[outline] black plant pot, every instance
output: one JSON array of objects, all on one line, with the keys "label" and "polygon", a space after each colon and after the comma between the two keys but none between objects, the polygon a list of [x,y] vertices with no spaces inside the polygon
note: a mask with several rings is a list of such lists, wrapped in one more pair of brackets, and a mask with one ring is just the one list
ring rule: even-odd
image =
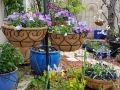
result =
[{"label": "black plant pot", "polygon": [[111,51],[111,56],[114,57],[118,54],[119,49],[120,51],[119,47],[120,49],[120,44],[113,41],[109,41],[109,43]]}]

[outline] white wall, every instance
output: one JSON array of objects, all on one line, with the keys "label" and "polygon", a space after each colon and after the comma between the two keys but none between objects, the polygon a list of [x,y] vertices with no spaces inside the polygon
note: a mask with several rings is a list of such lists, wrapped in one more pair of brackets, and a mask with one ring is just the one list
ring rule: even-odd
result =
[{"label": "white wall", "polygon": [[2,31],[1,26],[3,22],[3,15],[4,15],[3,11],[3,7],[2,0],[0,0],[0,13],[1,11],[0,16],[0,44],[3,43],[5,43],[7,41]]}]

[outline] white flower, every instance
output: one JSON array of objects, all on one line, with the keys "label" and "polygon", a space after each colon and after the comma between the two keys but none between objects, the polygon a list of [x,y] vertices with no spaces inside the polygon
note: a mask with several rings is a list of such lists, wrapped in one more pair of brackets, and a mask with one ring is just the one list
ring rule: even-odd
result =
[{"label": "white flower", "polygon": [[67,21],[68,25],[70,25],[70,21]]},{"label": "white flower", "polygon": [[106,29],[109,30],[110,28],[109,24],[108,26],[107,24]]},{"label": "white flower", "polygon": [[33,17],[30,17],[29,20],[35,22]]},{"label": "white flower", "polygon": [[53,70],[49,65],[48,67],[49,73],[52,73],[52,71],[57,72],[63,72],[64,71],[62,67],[63,66],[57,67],[56,64],[54,64]]},{"label": "white flower", "polygon": [[64,36],[67,36],[67,33],[65,33]]},{"label": "white flower", "polygon": [[14,30],[21,30],[22,29],[22,25],[19,25],[15,27]]}]

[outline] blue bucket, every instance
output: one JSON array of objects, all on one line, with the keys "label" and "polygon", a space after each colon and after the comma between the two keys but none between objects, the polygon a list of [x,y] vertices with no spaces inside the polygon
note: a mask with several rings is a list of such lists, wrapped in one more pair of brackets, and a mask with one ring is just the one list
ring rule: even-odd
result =
[{"label": "blue bucket", "polygon": [[[32,48],[30,48],[30,63],[32,67],[36,74],[43,74],[43,71],[46,70],[47,66],[46,65],[46,52],[45,51],[39,52],[36,51]],[[60,52],[58,51],[51,51],[53,52],[49,51],[49,63],[51,68],[54,68],[54,64],[56,64],[56,66],[58,66],[60,61]]]},{"label": "blue bucket", "polygon": [[16,83],[17,77],[17,68],[15,71],[8,73],[4,74],[0,74],[0,90],[13,90]]}]

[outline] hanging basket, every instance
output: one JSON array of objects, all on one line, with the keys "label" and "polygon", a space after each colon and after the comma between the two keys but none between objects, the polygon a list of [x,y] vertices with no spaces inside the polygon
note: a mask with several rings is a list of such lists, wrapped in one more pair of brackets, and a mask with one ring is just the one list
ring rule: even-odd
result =
[{"label": "hanging basket", "polygon": [[95,20],[95,22],[94,23],[99,26],[101,26],[107,21],[103,20]]},{"label": "hanging basket", "polygon": [[67,25],[67,22],[65,21],[52,21],[52,26],[56,26],[63,25]]},{"label": "hanging basket", "polygon": [[85,75],[85,79],[87,82],[87,86],[92,89],[98,90],[102,87],[106,90],[110,90],[111,87],[112,89],[113,85],[112,81],[99,80],[90,78],[86,76]]},{"label": "hanging basket", "polygon": [[78,50],[81,46],[81,45],[84,41],[84,40],[87,35],[87,33],[77,34],[69,34],[66,36],[63,35],[65,34],[59,34],[49,33],[49,37],[52,45],[58,50],[63,51],[69,51],[67,52],[72,51]]},{"label": "hanging basket", "polygon": [[15,31],[14,28],[14,26],[2,25],[2,30],[4,34],[10,43],[14,45],[14,46],[21,47],[27,47],[38,46],[39,45],[41,40],[45,37],[47,31],[47,27],[37,28],[22,28],[22,30]]}]

